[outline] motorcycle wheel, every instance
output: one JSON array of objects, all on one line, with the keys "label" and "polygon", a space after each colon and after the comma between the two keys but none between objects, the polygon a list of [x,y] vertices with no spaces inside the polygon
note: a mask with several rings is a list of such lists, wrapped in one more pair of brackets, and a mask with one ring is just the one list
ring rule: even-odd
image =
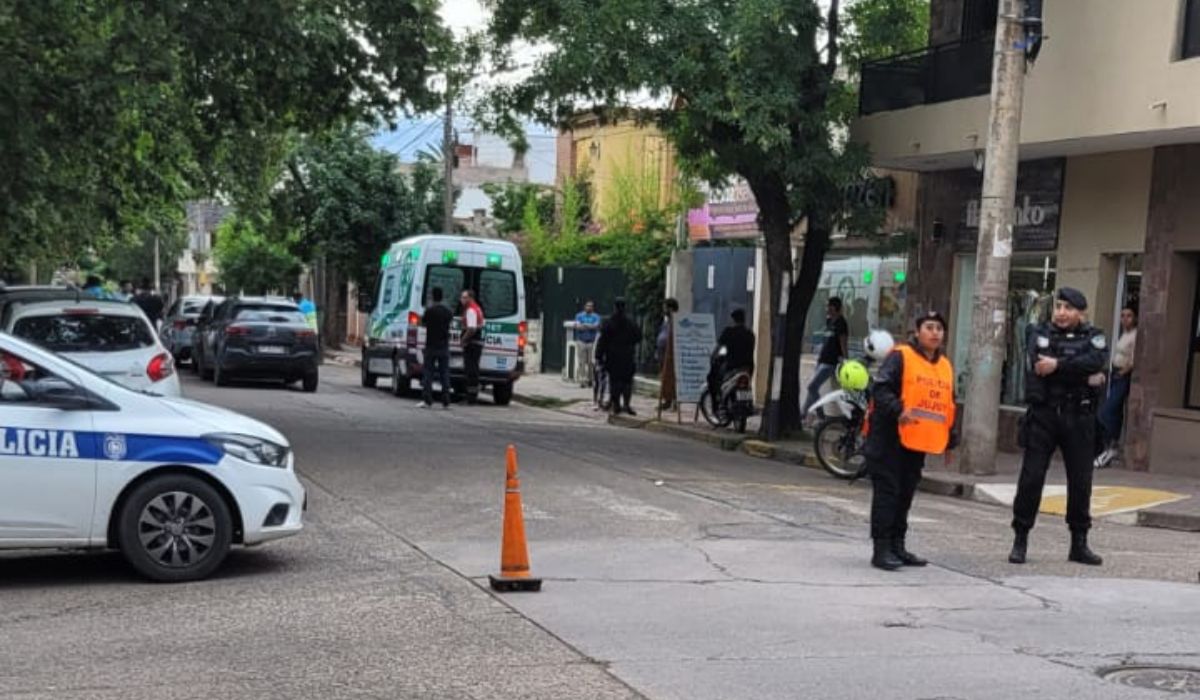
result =
[{"label": "motorcycle wheel", "polygon": [[865,458],[861,451],[861,438],[855,425],[847,418],[838,416],[825,419],[818,427],[814,436],[814,445],[816,456],[821,465],[828,473],[837,478],[848,480],[860,477],[865,466]]},{"label": "motorcycle wheel", "polygon": [[727,412],[719,409],[714,413],[709,391],[706,388],[701,395],[700,400],[700,409],[706,420],[714,427],[724,427],[729,424],[731,419]]}]

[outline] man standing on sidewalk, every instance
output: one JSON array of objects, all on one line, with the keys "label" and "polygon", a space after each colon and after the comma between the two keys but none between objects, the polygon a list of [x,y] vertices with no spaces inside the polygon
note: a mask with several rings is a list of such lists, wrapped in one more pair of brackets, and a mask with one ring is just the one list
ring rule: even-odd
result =
[{"label": "man standing on sidewalk", "polygon": [[806,415],[810,406],[820,398],[820,389],[835,373],[838,363],[848,355],[848,340],[849,332],[848,323],[842,314],[843,304],[839,297],[831,297],[827,303],[827,312],[825,338],[818,359],[814,375],[807,388],[807,395],[801,415]]},{"label": "man standing on sidewalk", "polygon": [[473,292],[468,289],[463,289],[460,299],[463,310],[461,343],[464,360],[464,370],[466,377],[467,404],[475,404],[478,400],[479,389],[480,363],[484,346],[484,331],[485,319],[482,309],[475,300]]},{"label": "man standing on sidewalk", "polygon": [[890,571],[906,566],[925,566],[928,561],[906,550],[908,516],[927,454],[940,454],[954,446],[956,408],[954,398],[954,370],[942,349],[947,325],[941,314],[931,311],[917,318],[916,337],[911,343],[899,344],[884,360],[872,388],[872,409],[868,419],[869,428],[864,451],[872,482],[871,531],[874,547],[871,565]]},{"label": "man standing on sidewalk", "polygon": [[1029,406],[1021,424],[1019,443],[1025,449],[1013,510],[1014,543],[1008,561],[1018,564],[1026,562],[1029,531],[1033,528],[1040,504],[1047,470],[1053,453],[1061,447],[1065,464],[1068,488],[1066,521],[1071,533],[1070,561],[1091,565],[1101,565],[1103,559],[1090,550],[1087,538],[1091,523],[1090,504],[1092,490],[1096,395],[1088,377],[1103,370],[1106,359],[1106,341],[1102,332],[1084,322],[1087,299],[1079,290],[1063,287],[1056,296],[1052,321],[1032,327],[1029,337],[1025,394]]},{"label": "man standing on sidewalk", "polygon": [[591,387],[594,381],[595,364],[594,353],[596,339],[599,331],[601,319],[595,312],[595,306],[593,300],[587,300],[584,306],[584,310],[575,316],[575,327],[574,331],[577,354],[576,377],[582,387]]},{"label": "man standing on sidewalk", "polygon": [[443,290],[435,286],[431,292],[432,303],[426,307],[420,323],[426,330],[425,346],[423,356],[423,399],[420,406],[428,409],[432,404],[432,383],[436,373],[441,384],[443,408],[449,408],[450,400],[450,375],[449,371],[450,351],[449,339],[453,313],[443,303]]},{"label": "man standing on sidewalk", "polygon": [[631,405],[632,390],[636,368],[636,356],[635,349],[641,340],[641,330],[626,316],[626,301],[622,298],[617,298],[614,313],[603,324],[596,351],[597,361],[603,364],[609,377],[611,392],[611,413],[615,415],[623,411],[631,415],[636,415]]}]

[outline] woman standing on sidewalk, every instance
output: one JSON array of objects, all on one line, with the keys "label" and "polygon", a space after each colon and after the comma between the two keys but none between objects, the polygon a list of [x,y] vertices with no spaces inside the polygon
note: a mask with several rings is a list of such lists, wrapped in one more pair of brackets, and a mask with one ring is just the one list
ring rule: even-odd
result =
[{"label": "woman standing on sidewalk", "polygon": [[864,451],[872,481],[871,536],[874,543],[871,565],[888,571],[907,566],[924,566],[928,562],[906,549],[908,516],[927,454],[941,454],[952,445],[951,435],[956,416],[953,367],[942,349],[946,331],[946,320],[935,310],[917,318],[915,339],[899,345],[884,360],[872,388],[867,438]]},{"label": "woman standing on sidewalk", "polygon": [[1119,453],[1119,445],[1123,424],[1126,403],[1130,389],[1136,343],[1138,316],[1137,304],[1129,301],[1122,309],[1120,322],[1121,334],[1115,343],[1112,359],[1107,396],[1099,414],[1099,423],[1102,428],[1103,450],[1096,458],[1094,464],[1095,469],[1109,466]]}]

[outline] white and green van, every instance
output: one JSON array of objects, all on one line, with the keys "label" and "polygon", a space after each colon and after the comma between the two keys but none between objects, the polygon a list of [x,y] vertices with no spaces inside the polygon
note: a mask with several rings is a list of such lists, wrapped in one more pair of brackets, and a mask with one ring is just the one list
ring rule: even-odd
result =
[{"label": "white and green van", "polygon": [[425,333],[419,322],[435,286],[443,289],[443,302],[456,313],[451,332],[451,381],[457,392],[466,386],[460,342],[461,330],[460,294],[464,288],[472,290],[485,315],[485,346],[480,365],[480,383],[490,388],[495,402],[502,405],[510,403],[514,383],[523,373],[527,328],[521,259],[516,246],[509,242],[445,235],[423,235],[396,241],[382,256],[380,273],[373,293],[360,295],[359,310],[370,315],[362,355],[362,386],[374,387],[380,375],[391,379],[393,394],[404,395],[421,382]]}]

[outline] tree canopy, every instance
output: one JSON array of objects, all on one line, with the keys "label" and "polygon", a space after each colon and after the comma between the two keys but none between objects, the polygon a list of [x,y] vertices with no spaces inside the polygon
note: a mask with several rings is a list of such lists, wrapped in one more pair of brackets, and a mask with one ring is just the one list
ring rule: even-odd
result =
[{"label": "tree canopy", "polygon": [[430,65],[447,44],[433,0],[169,0],[153,3],[130,3],[119,0],[43,0],[0,3],[0,122],[4,123],[0,152],[0,267],[29,256],[55,262],[77,259],[88,246],[107,247],[113,238],[170,218],[190,195],[219,192],[235,198],[268,191],[272,184],[272,166],[285,151],[287,133],[316,133],[342,123],[393,113],[397,107],[427,107],[432,100],[426,84]]},{"label": "tree canopy", "polygon": [[834,0],[826,16],[815,0],[698,0],[685,4],[664,0],[602,0],[585,4],[571,0],[494,0],[493,37],[504,48],[518,41],[544,42],[551,47],[527,79],[496,91],[493,100],[498,114],[525,113],[550,123],[561,123],[583,107],[596,106],[603,112],[621,107],[632,95],[645,94],[673,104],[648,114],[673,142],[686,170],[710,182],[736,175],[747,182],[757,201],[768,254],[771,309],[779,309],[783,281],[792,274],[791,236],[802,221],[807,223],[802,269],[791,291],[786,354],[780,328],[774,328],[776,352],[784,354],[782,423],[798,422],[800,349],[804,314],[815,289],[831,233],[844,214],[840,192],[866,166],[865,154],[836,140],[830,104],[841,36],[839,2]]}]

